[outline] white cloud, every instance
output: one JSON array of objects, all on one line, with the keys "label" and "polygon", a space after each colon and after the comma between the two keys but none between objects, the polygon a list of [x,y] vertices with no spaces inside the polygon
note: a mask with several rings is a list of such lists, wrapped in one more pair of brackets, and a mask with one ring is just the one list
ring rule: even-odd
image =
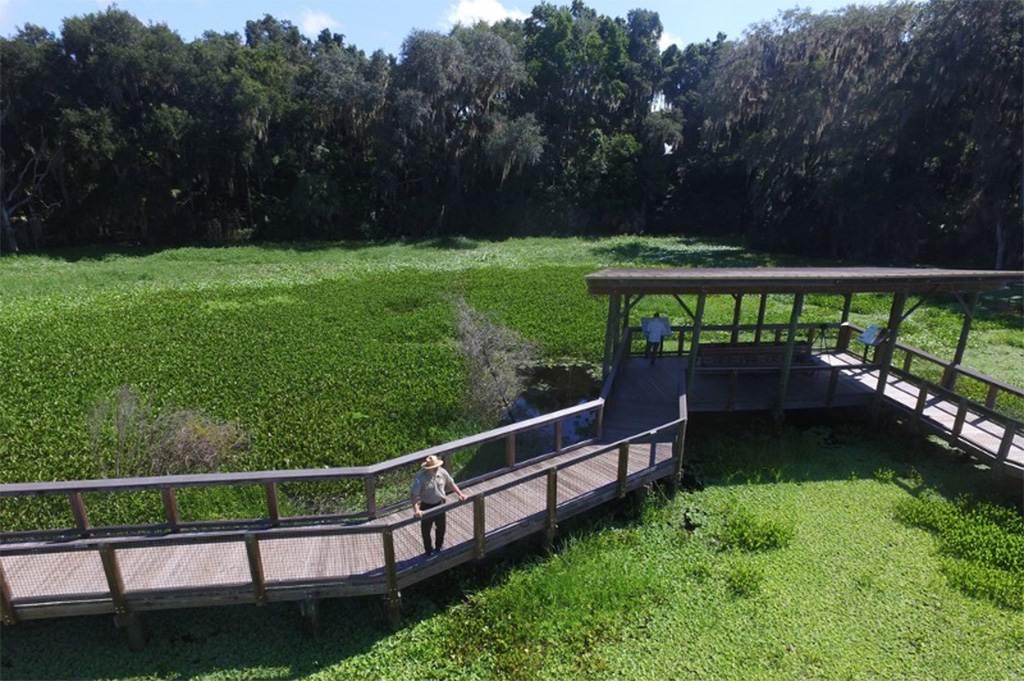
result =
[{"label": "white cloud", "polygon": [[445,18],[449,26],[459,24],[470,26],[480,21],[492,24],[507,18],[518,20],[526,19],[530,15],[517,9],[507,9],[497,0],[459,0],[459,4],[450,6]]},{"label": "white cloud", "polygon": [[325,28],[333,32],[340,32],[343,26],[341,22],[336,20],[327,13],[322,11],[313,10],[307,7],[303,7],[301,11],[300,16],[296,24],[305,36],[315,37]]},{"label": "white cloud", "polygon": [[685,41],[679,37],[664,30],[659,40],[659,48],[663,53],[670,45],[675,44],[681,50],[686,47]]}]

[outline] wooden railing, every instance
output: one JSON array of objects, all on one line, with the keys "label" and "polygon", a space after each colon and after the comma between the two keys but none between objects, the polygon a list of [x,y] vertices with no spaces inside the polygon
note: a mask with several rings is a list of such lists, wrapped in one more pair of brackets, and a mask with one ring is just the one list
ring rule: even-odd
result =
[{"label": "wooden railing", "polygon": [[[1003,433],[996,456],[996,460],[1005,460],[1015,436],[1024,433],[1024,421],[995,409],[998,399],[1004,396],[1020,405],[1024,404],[1024,390],[967,368],[942,359],[921,349],[898,342],[894,345],[894,364],[890,368],[894,375],[919,388],[917,401],[911,416],[911,426],[918,427],[922,426],[924,409],[932,396],[957,404],[957,410],[953,427],[950,432],[941,431],[951,445],[966,444],[977,450],[977,445],[963,438],[963,427],[968,415],[975,415],[997,424]],[[957,387],[958,377],[965,377],[984,386],[985,398],[980,401],[963,394]],[[936,381],[924,376],[929,372],[913,371],[915,362],[919,364],[923,362],[935,368],[934,374],[941,377]],[[860,327],[850,324],[851,334],[863,331]],[[896,363],[897,352],[903,355],[902,362]]]},{"label": "wooden railing", "polygon": [[[701,343],[707,342],[708,337],[717,340],[727,332],[729,336],[729,342],[733,344],[762,344],[767,345],[784,343],[789,329],[789,324],[745,324],[729,325],[705,325],[701,327]],[[836,331],[835,339],[827,348],[836,349],[841,341],[840,331],[844,325],[838,323],[801,323],[796,326],[796,331],[805,337],[800,342],[809,345],[820,339],[820,334]],[[627,348],[631,356],[642,356],[646,350],[646,342],[639,326],[628,327],[625,337],[628,341]],[[692,338],[694,325],[677,325],[671,327],[673,335],[669,338],[676,341],[676,348],[670,354],[681,355],[687,354],[686,340],[688,336]]]},{"label": "wooden railing", "polygon": [[[323,524],[259,529],[176,533],[159,536],[89,536],[69,542],[8,542],[0,545],[0,556],[7,558],[85,551],[96,553],[106,576],[106,587],[102,592],[76,595],[63,601],[50,595],[34,603],[31,599],[12,603],[8,586],[4,581],[3,606],[5,622],[62,615],[113,612],[121,617],[133,610],[250,602],[261,604],[271,601],[305,598],[312,592],[318,597],[390,594],[389,617],[397,618],[397,591],[438,571],[477,557],[541,529],[550,541],[560,520],[624,494],[631,490],[680,470],[685,419],[681,418],[657,428],[598,448],[585,448],[543,461],[532,460],[530,472],[479,491],[469,491],[467,500],[446,504],[443,512],[453,514],[465,505],[473,505],[473,542],[447,550],[442,562],[400,564],[396,557],[394,533],[420,521],[408,513],[396,513],[373,522],[354,524]],[[245,579],[199,588],[194,585],[170,585],[155,592],[140,594],[124,584],[120,560],[126,550],[139,549],[164,549],[226,543],[241,547],[233,555],[245,557]],[[318,579],[287,580],[267,569],[264,548],[284,539],[355,536],[371,538],[377,553],[369,558],[384,569],[381,574],[331,576]],[[505,491],[542,478],[545,482],[547,505],[527,516],[489,530],[485,521],[491,511],[488,501]],[[618,461],[616,477],[559,505],[559,471],[614,452]],[[672,434],[672,458],[659,461],[652,459],[644,470],[628,475],[630,444],[664,433]]]},{"label": "wooden railing", "polygon": [[[505,454],[502,466],[460,482],[468,484],[511,470],[522,463],[517,446],[517,436],[553,426],[552,456],[566,448],[563,438],[563,423],[587,413],[595,415],[596,431],[593,437],[570,444],[576,448],[599,439],[605,400],[600,398],[576,406],[436,446],[370,466],[195,475],[0,484],[0,496],[5,504],[18,503],[18,499],[46,496],[66,498],[75,527],[43,530],[7,531],[0,533],[0,540],[82,537],[130,533],[202,530],[306,524],[312,522],[365,521],[409,503],[405,500],[385,505],[378,505],[378,480],[415,466],[429,455],[440,456],[451,471],[451,459],[457,452],[477,448],[490,443],[503,441]],[[244,485],[257,485],[263,488],[266,501],[266,517],[240,519],[183,521],[175,490],[204,487],[235,487]],[[347,480],[360,482],[364,507],[358,511],[342,514],[284,516],[279,499],[279,486],[288,483],[334,482]],[[128,525],[92,526],[83,494],[110,494],[123,492],[150,492],[160,495],[165,522]]]}]

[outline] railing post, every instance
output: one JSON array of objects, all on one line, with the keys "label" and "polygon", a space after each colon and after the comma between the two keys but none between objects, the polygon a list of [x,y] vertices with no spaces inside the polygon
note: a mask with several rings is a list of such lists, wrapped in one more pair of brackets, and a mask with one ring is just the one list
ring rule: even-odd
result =
[{"label": "railing post", "polygon": [[90,533],[90,527],[87,512],[81,492],[75,491],[68,494],[71,509],[75,522],[77,528],[81,535],[86,538]]},{"label": "railing post", "polygon": [[1011,421],[1006,424],[1006,426],[1003,437],[996,457],[998,462],[1005,462],[1008,456],[1009,450],[1012,444],[1016,432],[1016,428],[1014,423]]},{"label": "railing post", "polygon": [[730,342],[734,345],[738,343],[739,335],[739,326],[741,313],[743,294],[733,294],[734,300],[734,308],[733,315],[730,338]]},{"label": "railing post", "polygon": [[558,468],[552,468],[547,471],[547,520],[545,534],[545,549],[550,552],[552,550],[557,531],[558,482]]},{"label": "railing post", "polygon": [[175,496],[173,488],[161,488],[161,495],[166,519],[171,528],[175,532],[179,530],[180,518]]},{"label": "railing post", "polygon": [[506,462],[507,468],[511,469],[515,467],[516,463],[516,454],[515,435],[514,433],[507,436],[505,440]]},{"label": "railing post", "polygon": [[674,465],[674,475],[677,480],[682,476],[684,454],[686,427],[687,423],[684,419],[678,426],[676,436],[673,443],[674,450],[673,454],[675,462]]},{"label": "railing post", "polygon": [[267,598],[262,559],[257,535],[249,533],[245,535],[245,542],[250,572],[253,584],[253,588],[256,604],[261,606],[267,604]]},{"label": "railing post", "polygon": [[955,392],[957,375],[959,372],[959,366],[952,364],[948,364],[944,367],[940,385],[945,388]]},{"label": "railing post", "polygon": [[486,518],[485,497],[482,493],[473,497],[474,541],[475,539],[475,558],[481,558],[485,555],[486,547]]},{"label": "railing post", "polygon": [[364,478],[367,515],[370,519],[376,518],[377,514],[376,493],[376,476],[371,474]]},{"label": "railing post", "polygon": [[117,625],[125,628],[129,639],[129,646],[135,651],[141,650],[145,644],[145,637],[139,621],[136,615],[128,609],[124,591],[124,584],[113,546],[109,544],[104,544],[99,547],[100,555],[112,600],[115,614],[115,621]]},{"label": "railing post", "polygon": [[999,386],[995,384],[991,384],[986,397],[985,404],[986,408],[990,409],[994,409],[996,401],[998,396],[999,390]]},{"label": "railing post", "polygon": [[265,483],[265,490],[267,502],[268,513],[268,517],[273,525],[279,524],[280,516],[277,487],[276,482]]},{"label": "railing post", "polygon": [[626,493],[626,483],[628,472],[629,450],[629,443],[625,442],[619,445],[618,467],[617,486],[617,496],[622,499]]},{"label": "railing post", "polygon": [[837,335],[836,346],[836,352],[845,352],[848,350],[852,329],[848,323],[845,322],[840,325]]},{"label": "railing post", "polygon": [[904,358],[902,368],[905,373],[910,374],[914,354],[908,350],[909,351],[904,351]]},{"label": "railing post", "polygon": [[400,625],[400,594],[398,589],[397,568],[392,527],[383,527],[383,544],[387,585],[386,606],[388,623],[391,630],[397,630]]},{"label": "railing post", "polygon": [[603,401],[597,411],[596,420],[596,438],[600,439],[603,435],[604,407]]},{"label": "railing post", "polygon": [[956,441],[960,436],[966,416],[968,405],[968,399],[965,397],[960,397],[958,408],[953,427],[950,434],[949,443],[955,445]]},{"label": "railing post", "polygon": [[928,395],[927,384],[922,382],[915,408],[913,417],[911,421],[911,426],[914,431],[918,430],[920,426],[920,422],[922,418]]},{"label": "railing post", "polygon": [[758,314],[754,338],[754,344],[760,344],[762,334],[766,309],[767,293],[763,291],[760,296]]},{"label": "railing post", "polygon": [[554,423],[554,452],[561,452],[562,448],[563,420],[560,419]]},{"label": "railing post", "polygon": [[12,602],[11,592],[1,567],[0,568],[0,614],[3,624],[10,625],[15,625],[18,621],[18,617]]}]

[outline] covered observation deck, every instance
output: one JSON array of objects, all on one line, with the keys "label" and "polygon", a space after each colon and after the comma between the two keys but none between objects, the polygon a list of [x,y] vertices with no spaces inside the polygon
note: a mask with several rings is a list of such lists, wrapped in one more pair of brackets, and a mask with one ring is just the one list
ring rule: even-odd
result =
[{"label": "covered observation deck", "polygon": [[[1024,435],[1019,418],[1024,400],[1021,388],[980,374],[961,365],[981,293],[1024,282],[1023,272],[897,268],[717,268],[709,269],[606,269],[587,276],[588,293],[609,296],[603,369],[620,373],[605,428],[615,431],[619,420],[632,429],[646,411],[654,422],[660,420],[657,393],[685,394],[689,413],[769,409],[779,419],[790,409],[865,406],[874,419],[883,408],[900,413],[915,428],[933,432],[1004,473],[1024,478]],[[953,358],[947,360],[899,342],[901,325],[919,306],[937,294],[950,294],[964,315]],[[643,357],[642,327],[630,324],[631,313],[645,296],[667,296],[679,303],[684,322],[672,324],[673,338],[660,347],[654,362]],[[890,302],[888,318],[866,329],[849,322],[854,293],[888,296]],[[720,304],[715,319],[709,320],[707,301],[714,296],[730,297],[732,316],[723,320]],[[837,296],[836,305],[814,306],[814,319],[805,314],[805,298],[810,295]],[[744,301],[756,298],[756,312],[744,309]],[[834,310],[835,316],[824,320],[822,310]]]}]

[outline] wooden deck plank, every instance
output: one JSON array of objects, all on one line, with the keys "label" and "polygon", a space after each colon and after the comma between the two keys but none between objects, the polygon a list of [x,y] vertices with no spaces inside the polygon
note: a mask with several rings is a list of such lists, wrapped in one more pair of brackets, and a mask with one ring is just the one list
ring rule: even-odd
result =
[{"label": "wooden deck plank", "polygon": [[27,555],[4,556],[0,561],[11,591],[12,601],[45,596],[79,598],[109,595],[109,589],[99,554],[94,551],[66,551],[68,552]]}]

